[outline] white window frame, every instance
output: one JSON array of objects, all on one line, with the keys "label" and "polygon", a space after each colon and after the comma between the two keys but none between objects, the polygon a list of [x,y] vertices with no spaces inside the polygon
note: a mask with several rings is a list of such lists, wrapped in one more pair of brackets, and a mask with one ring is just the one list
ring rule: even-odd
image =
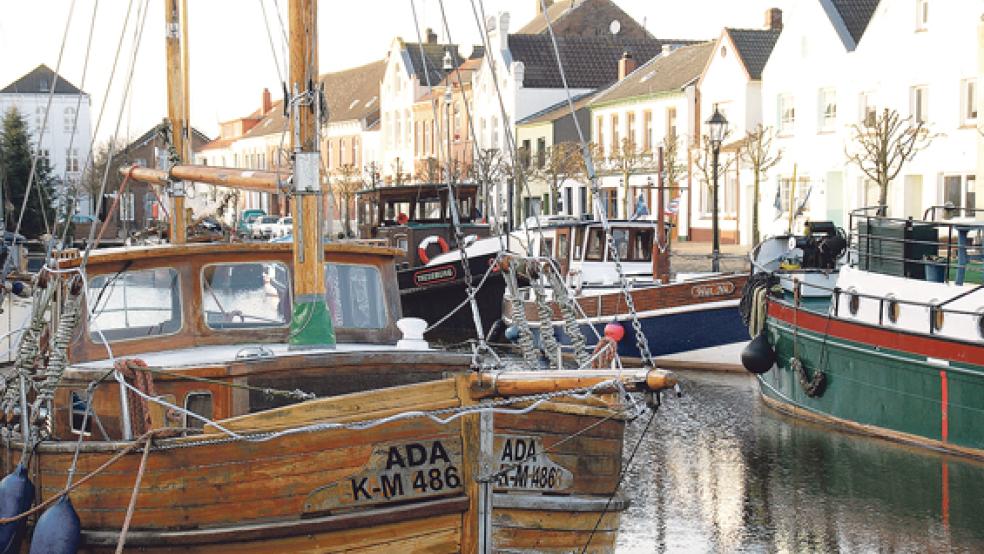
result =
[{"label": "white window frame", "polygon": [[66,160],[65,162],[66,172],[80,172],[79,161],[79,152],[78,148],[73,148],[71,149],[66,149]]},{"label": "white window frame", "polygon": [[869,92],[864,92],[860,94],[859,103],[859,123],[863,126],[873,126],[877,118],[877,110],[872,101],[873,93]]},{"label": "white window frame", "polygon": [[64,133],[71,134],[76,127],[75,122],[76,112],[76,108],[71,106],[65,108],[63,113],[64,117]]},{"label": "white window frame", "polygon": [[778,96],[779,130],[781,134],[792,134],[794,130],[796,118],[795,109],[795,100],[793,96],[789,94],[782,94]]},{"label": "white window frame", "polygon": [[940,194],[940,205],[944,205],[948,202],[946,186],[947,180],[955,178],[959,180],[959,203],[954,205],[956,212],[955,217],[974,217],[973,212],[967,214],[962,211],[966,209],[974,209],[976,206],[976,175],[972,173],[949,172],[942,175],[939,188]]},{"label": "white window frame", "polygon": [[974,78],[962,80],[961,85],[960,103],[961,108],[960,119],[963,125],[968,126],[975,126],[978,119],[977,81],[978,80]]},{"label": "white window frame", "polygon": [[929,119],[928,113],[929,105],[928,99],[929,89],[927,85],[917,85],[910,88],[910,115],[914,123],[927,123]]},{"label": "white window frame", "polygon": [[[779,177],[780,197],[780,213],[785,214],[789,214],[790,204],[790,195],[793,181],[792,176],[783,175]],[[802,204],[811,185],[809,176],[798,175],[796,178],[796,207]],[[809,204],[804,206],[803,216],[809,216]]]},{"label": "white window frame", "polygon": [[927,31],[929,19],[929,0],[916,0],[916,13],[915,30],[918,31]]},{"label": "white window frame", "polygon": [[836,90],[832,88],[824,88],[819,91],[819,131],[826,132],[833,131],[836,126],[838,108]]}]

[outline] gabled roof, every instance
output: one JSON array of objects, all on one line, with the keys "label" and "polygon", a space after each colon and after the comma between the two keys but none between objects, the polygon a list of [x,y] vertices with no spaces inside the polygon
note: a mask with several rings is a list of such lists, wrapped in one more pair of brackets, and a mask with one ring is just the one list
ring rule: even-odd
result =
[{"label": "gabled roof", "polygon": [[643,95],[679,91],[699,78],[715,46],[713,42],[681,47],[667,54],[658,56],[639,67],[623,79],[597,95],[591,102],[592,106],[602,105]]},{"label": "gabled roof", "polygon": [[[122,151],[127,152],[134,150],[143,146],[155,138],[160,131],[165,122],[163,122],[154,126],[140,136],[129,143]],[[192,132],[194,140],[204,145],[210,143],[211,139],[207,135],[192,127]]]},{"label": "gabled roof", "polygon": [[[324,86],[329,113],[328,123],[366,119],[367,125],[378,119],[379,105],[379,86],[384,74],[386,65],[383,59],[362,66],[341,71],[322,75],[320,79]],[[286,119],[283,113],[282,101],[276,101],[269,112],[254,127],[244,134],[243,138],[256,137],[284,131]]]},{"label": "gabled roof", "polygon": [[[555,33],[560,36],[603,37],[611,36],[610,28],[613,21],[618,21],[620,28],[618,36],[624,39],[643,39],[652,37],[643,27],[611,0],[556,0],[548,8],[546,14]],[[542,14],[538,14],[519,30],[517,34],[539,34],[547,32],[547,25]]]},{"label": "gabled roof", "polygon": [[767,30],[745,29],[725,28],[730,37],[740,58],[752,80],[760,80],[764,68],[773,50],[781,32],[780,30]]},{"label": "gabled roof", "polygon": [[879,0],[828,0],[830,5],[839,17],[841,21],[853,40],[855,46],[860,41],[879,4]]},{"label": "gabled roof", "polygon": [[[408,64],[407,70],[416,77],[422,86],[428,86],[428,72],[430,85],[436,85],[444,78],[443,62],[445,53],[451,53],[452,65],[455,69],[464,61],[458,52],[458,46],[453,44],[425,43],[404,43],[403,48],[406,53]],[[484,46],[474,46],[469,59],[477,59],[484,57]]]},{"label": "gabled roof", "polygon": [[[570,116],[570,107],[567,100],[565,99],[532,114],[518,121],[517,125],[533,124],[550,122]],[[572,96],[575,113],[589,104],[595,93],[590,92]]]},{"label": "gabled roof", "polygon": [[[660,53],[663,43],[655,39],[629,40],[614,40],[610,38],[558,36],[557,41],[569,88],[598,88],[614,82],[618,76],[618,61],[624,52],[628,52],[640,63],[644,63]],[[563,85],[550,37],[545,35],[532,35],[514,34],[508,36],[508,44],[513,60],[523,62],[525,69],[523,84],[524,88],[562,88]]]},{"label": "gabled roof", "polygon": [[49,94],[53,80],[57,77],[54,94],[84,94],[80,89],[56,73],[43,63],[33,70],[2,89],[0,93],[23,94]]}]

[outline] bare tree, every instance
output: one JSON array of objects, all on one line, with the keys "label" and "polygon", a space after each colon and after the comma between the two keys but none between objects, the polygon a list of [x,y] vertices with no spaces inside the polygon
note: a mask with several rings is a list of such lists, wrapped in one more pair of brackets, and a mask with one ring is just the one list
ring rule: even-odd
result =
[{"label": "bare tree", "polygon": [[[708,193],[713,194],[713,147],[709,137],[704,135],[695,151],[694,160],[694,165],[698,174],[703,180]],[[718,163],[718,169],[719,175],[726,174],[736,162],[736,158],[731,156],[719,156]],[[729,137],[730,131],[723,138],[722,143]]]},{"label": "bare tree", "polygon": [[336,171],[336,175],[334,180],[335,190],[338,198],[342,205],[345,236],[354,236],[351,226],[351,206],[354,201],[357,192],[363,188],[363,182],[360,178],[358,168],[350,164],[346,164],[339,167]]},{"label": "bare tree", "polygon": [[[117,192],[122,182],[122,177],[116,166],[122,164],[123,157],[122,152],[126,145],[123,141],[117,141],[114,145],[108,140],[93,149],[92,161],[84,170],[80,184],[81,188],[80,193],[87,193],[94,211],[102,186],[104,175],[107,179],[104,192],[108,194]],[[106,174],[107,166],[110,165],[108,175]],[[110,156],[112,152],[112,160]]]},{"label": "bare tree", "polygon": [[910,117],[903,118],[896,110],[885,108],[876,117],[870,117],[861,124],[852,124],[853,143],[855,147],[853,151],[844,149],[849,162],[857,166],[865,175],[879,186],[879,212],[884,216],[887,208],[887,193],[889,183],[897,177],[905,163],[912,160],[919,152],[927,148],[936,135],[930,134],[925,122],[915,121]]},{"label": "bare tree", "polygon": [[[474,162],[470,167],[470,175],[475,182],[479,182],[487,217],[493,215],[491,208],[494,204],[489,196],[492,189],[495,185],[505,180],[513,175],[513,169],[507,162],[499,149],[480,149],[477,153]],[[501,217],[496,219],[501,222]]]},{"label": "bare tree", "polygon": [[741,159],[747,163],[753,172],[752,221],[753,244],[758,244],[760,240],[759,220],[760,200],[760,184],[768,172],[777,165],[782,158],[782,150],[774,147],[774,135],[771,127],[766,128],[759,124],[756,128],[747,132],[745,140],[745,147],[741,152]]},{"label": "bare tree", "polygon": [[631,216],[630,211],[633,200],[630,193],[630,177],[638,173],[653,172],[658,169],[658,162],[653,156],[651,151],[638,149],[634,141],[628,138],[623,139],[619,148],[615,148],[608,160],[610,168],[621,177],[623,189],[623,207],[626,219]]},{"label": "bare tree", "polygon": [[542,154],[538,153],[537,158],[529,164],[529,173],[533,178],[545,180],[550,188],[548,213],[556,214],[561,185],[568,179],[585,174],[585,165],[580,145],[573,142],[562,142],[545,149]]},{"label": "bare tree", "polygon": [[686,173],[687,169],[686,165],[680,162],[680,139],[675,133],[671,133],[666,136],[662,142],[663,154],[663,169],[665,180],[665,186],[670,187],[676,187]]}]

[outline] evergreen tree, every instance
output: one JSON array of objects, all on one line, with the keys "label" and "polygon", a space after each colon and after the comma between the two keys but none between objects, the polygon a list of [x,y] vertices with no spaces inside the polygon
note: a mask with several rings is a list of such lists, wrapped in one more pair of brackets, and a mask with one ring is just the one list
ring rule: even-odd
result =
[{"label": "evergreen tree", "polygon": [[[24,199],[32,164],[32,149],[26,123],[16,108],[11,108],[3,117],[0,133],[0,184],[2,184],[5,226],[10,232],[15,229]],[[51,205],[53,182],[50,165],[46,157],[39,157],[29,200],[26,205],[19,233],[29,238],[37,238],[46,232],[46,220],[51,226],[54,221],[54,211]]]}]

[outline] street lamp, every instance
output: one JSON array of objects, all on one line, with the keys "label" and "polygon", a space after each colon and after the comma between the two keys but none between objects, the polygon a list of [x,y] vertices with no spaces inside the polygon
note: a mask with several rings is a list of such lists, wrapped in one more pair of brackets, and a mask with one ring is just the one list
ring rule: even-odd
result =
[{"label": "street lamp", "polygon": [[719,176],[718,178],[720,148],[727,131],[728,121],[716,106],[713,114],[706,122],[708,129],[710,142],[712,150],[712,176],[713,182],[712,205],[712,272],[720,272],[720,240],[718,206]]}]

